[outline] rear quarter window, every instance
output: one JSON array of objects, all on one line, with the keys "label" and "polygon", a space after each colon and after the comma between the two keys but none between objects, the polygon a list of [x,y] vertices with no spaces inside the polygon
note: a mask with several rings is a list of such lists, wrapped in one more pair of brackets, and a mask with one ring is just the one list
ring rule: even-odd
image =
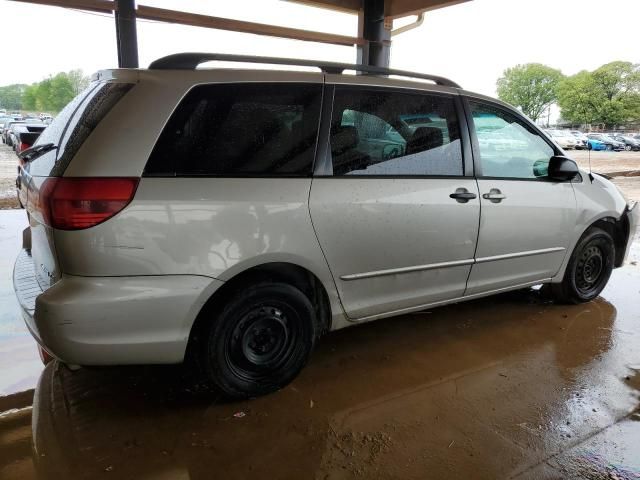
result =
[{"label": "rear quarter window", "polygon": [[319,125],[322,88],[320,84],[252,83],[248,84],[226,84],[204,85],[194,87],[179,104],[160,136],[145,169],[145,175],[152,176],[311,176]]},{"label": "rear quarter window", "polygon": [[94,83],[72,100],[55,118],[39,137],[35,145],[51,143],[59,147],[32,160],[29,165],[30,174],[36,176],[61,176],[71,160],[88,137],[98,124],[121,98],[132,88],[134,84],[120,83]]}]

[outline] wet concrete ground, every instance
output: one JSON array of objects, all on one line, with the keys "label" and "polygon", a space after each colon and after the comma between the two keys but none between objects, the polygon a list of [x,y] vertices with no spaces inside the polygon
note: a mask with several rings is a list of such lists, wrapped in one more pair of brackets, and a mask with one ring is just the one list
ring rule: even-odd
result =
[{"label": "wet concrete ground", "polygon": [[277,393],[251,401],[224,403],[197,386],[183,368],[171,367],[68,370],[59,364],[50,364],[41,376],[32,408],[0,416],[0,479],[35,478],[30,444],[33,440],[35,463],[43,478],[198,479],[292,478],[299,479],[401,478],[406,479],[443,478],[588,478],[636,479],[640,477],[640,288],[640,243],[636,241],[630,264],[616,271],[602,297],[585,305],[563,306],[550,303],[537,291],[518,292],[359,326],[330,334],[321,341],[308,366],[290,386]]},{"label": "wet concrete ground", "polygon": [[21,316],[13,288],[12,279],[13,265],[16,257],[22,247],[22,231],[27,225],[27,219],[24,210],[6,210],[0,212],[0,396],[11,394],[33,388],[42,370],[42,366],[35,343],[28,331]]}]

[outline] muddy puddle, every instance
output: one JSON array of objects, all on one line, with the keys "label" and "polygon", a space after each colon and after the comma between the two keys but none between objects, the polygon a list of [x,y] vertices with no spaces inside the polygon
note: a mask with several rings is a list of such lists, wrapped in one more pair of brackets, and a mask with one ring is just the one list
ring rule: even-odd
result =
[{"label": "muddy puddle", "polygon": [[308,366],[290,386],[272,395],[245,402],[223,402],[197,384],[183,367],[159,367],[70,370],[56,363],[47,366],[40,378],[32,408],[0,419],[0,478],[34,478],[37,470],[43,479],[247,479],[310,479],[541,478],[638,479],[640,475],[640,269],[636,247],[631,264],[616,271],[602,297],[588,304],[571,306],[554,305],[533,289],[358,326],[328,335],[319,344]]}]

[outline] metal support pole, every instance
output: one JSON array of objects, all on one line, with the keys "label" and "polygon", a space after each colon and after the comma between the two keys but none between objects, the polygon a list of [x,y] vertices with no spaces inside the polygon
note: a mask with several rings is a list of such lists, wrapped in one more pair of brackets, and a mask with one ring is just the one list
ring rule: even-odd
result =
[{"label": "metal support pole", "polygon": [[357,61],[360,64],[388,68],[390,61],[391,37],[391,30],[390,25],[385,25],[385,0],[363,0],[363,8],[359,13],[358,35],[366,41],[364,45],[358,46]]},{"label": "metal support pole", "polygon": [[115,12],[115,17],[118,57],[118,63],[120,68],[138,68],[139,64],[138,57],[138,51],[136,21],[136,11],[135,0],[115,0],[116,11]]}]

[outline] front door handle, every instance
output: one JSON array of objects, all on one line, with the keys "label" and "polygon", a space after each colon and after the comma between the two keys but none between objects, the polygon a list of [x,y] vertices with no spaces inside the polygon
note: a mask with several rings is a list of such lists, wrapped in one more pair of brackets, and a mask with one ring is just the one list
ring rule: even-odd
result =
[{"label": "front door handle", "polygon": [[470,199],[474,199],[477,197],[475,193],[470,192],[465,188],[457,188],[455,192],[449,195],[449,197],[455,200],[460,203],[467,203]]},{"label": "front door handle", "polygon": [[500,190],[496,188],[492,188],[489,193],[486,193],[482,195],[483,198],[489,200],[493,203],[499,203],[504,199],[506,199],[506,195],[503,194]]}]

